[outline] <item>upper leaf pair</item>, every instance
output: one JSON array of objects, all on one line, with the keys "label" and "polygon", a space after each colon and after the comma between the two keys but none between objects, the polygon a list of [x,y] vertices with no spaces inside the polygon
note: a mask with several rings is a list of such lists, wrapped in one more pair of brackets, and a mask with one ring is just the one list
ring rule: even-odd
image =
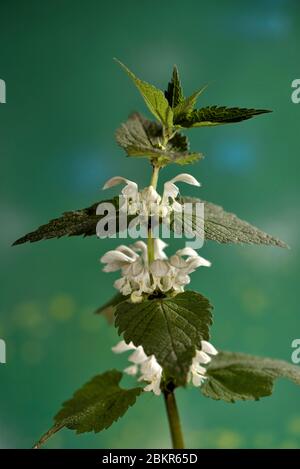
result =
[{"label": "upper leaf pair", "polygon": [[138,88],[146,104],[151,112],[161,123],[163,127],[163,132],[166,139],[170,138],[175,130],[185,126],[187,128],[192,127],[209,126],[242,121],[257,115],[269,112],[269,110],[261,109],[248,109],[235,107],[231,108],[214,106],[205,107],[197,110],[194,109],[197,99],[206,88],[206,85],[185,99],[177,68],[174,66],[172,77],[165,93],[148,83],[139,79],[123,64],[117,60],[117,61],[130,77]]},{"label": "upper leaf pair", "polygon": [[201,93],[205,90],[207,86],[205,86],[195,92],[190,96],[186,98],[184,96],[183,91],[180,80],[178,70],[176,66],[174,66],[173,71],[172,78],[168,85],[165,95],[170,105],[173,110],[174,119],[173,120],[175,125],[178,124],[190,115],[194,108],[196,104],[197,100]]}]

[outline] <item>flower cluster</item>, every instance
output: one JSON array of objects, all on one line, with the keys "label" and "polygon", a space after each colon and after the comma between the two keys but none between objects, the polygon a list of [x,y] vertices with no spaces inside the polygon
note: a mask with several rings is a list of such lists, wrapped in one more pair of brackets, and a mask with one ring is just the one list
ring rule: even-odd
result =
[{"label": "flower cluster", "polygon": [[142,223],[147,222],[149,216],[156,216],[164,218],[168,216],[173,210],[181,212],[182,208],[180,203],[176,201],[179,191],[178,187],[175,184],[175,182],[184,182],[191,185],[200,186],[200,183],[192,176],[183,172],[164,184],[164,189],[162,197],[161,197],[152,185],[149,186],[140,191],[136,183],[123,177],[117,176],[108,180],[103,187],[104,190],[120,184],[125,184],[125,186],[121,192],[121,199],[120,210],[126,210],[129,215],[138,215],[137,222]]},{"label": "flower cluster", "polygon": [[[142,346],[137,347],[131,342],[127,345],[125,341],[121,341],[116,346],[111,349],[116,353],[121,353],[134,350],[128,359],[133,364],[123,370],[124,372],[133,376],[139,375],[138,381],[144,381],[148,383],[144,388],[144,391],[152,391],[157,396],[161,394],[161,382],[163,369],[162,368],[157,361],[154,355],[148,356],[145,353]],[[202,365],[208,364],[211,360],[211,356],[215,355],[218,353],[214,346],[208,342],[203,340],[201,343],[201,351],[197,350],[190,367],[187,379],[187,383],[191,382],[194,386],[199,387],[207,377],[205,377],[206,369]]]},{"label": "flower cluster", "polygon": [[131,295],[132,302],[137,302],[143,299],[143,294],[151,294],[156,291],[165,293],[170,291],[179,293],[183,291],[185,286],[190,282],[189,274],[195,271],[195,269],[201,266],[211,266],[210,262],[198,255],[194,249],[187,247],[177,251],[176,254],[168,258],[164,252],[164,248],[168,245],[158,238],[154,240],[154,261],[148,266],[148,249],[146,244],[142,241],[138,241],[130,246],[121,245],[117,249],[109,251],[99,260],[106,265],[103,270],[106,272],[112,272],[121,270],[122,274],[121,278],[115,281],[114,286],[124,295]]}]

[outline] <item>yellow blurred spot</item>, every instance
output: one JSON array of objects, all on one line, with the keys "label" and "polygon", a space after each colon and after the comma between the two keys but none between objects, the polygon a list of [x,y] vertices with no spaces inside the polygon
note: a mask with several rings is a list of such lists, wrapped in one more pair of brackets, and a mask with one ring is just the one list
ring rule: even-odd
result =
[{"label": "yellow blurred spot", "polygon": [[28,301],[30,302],[25,302],[18,305],[12,314],[13,321],[21,328],[28,329],[33,329],[40,326],[43,321],[43,316],[41,310],[40,304],[34,301]]},{"label": "yellow blurred spot", "polygon": [[289,433],[297,435],[298,435],[300,439],[300,416],[298,415],[299,416],[295,416],[290,419],[289,420],[287,424],[287,429]]},{"label": "yellow blurred spot", "polygon": [[21,347],[21,357],[24,362],[29,365],[35,365],[41,362],[43,358],[44,354],[44,350],[41,344],[41,343],[34,341],[28,341],[24,343],[23,343]]},{"label": "yellow blurred spot", "polygon": [[243,306],[246,311],[252,315],[262,315],[267,308],[269,304],[268,299],[262,290],[253,287],[244,289],[241,293],[241,301]]},{"label": "yellow blurred spot", "polygon": [[60,321],[66,321],[71,318],[75,311],[75,302],[71,296],[67,294],[61,294],[56,296],[50,301],[49,308],[49,313],[55,320]]},{"label": "yellow blurred spot", "polygon": [[216,441],[215,443],[217,448],[231,449],[238,448],[242,445],[243,441],[243,439],[242,435],[236,432],[229,430],[223,430],[217,435],[216,436]]}]

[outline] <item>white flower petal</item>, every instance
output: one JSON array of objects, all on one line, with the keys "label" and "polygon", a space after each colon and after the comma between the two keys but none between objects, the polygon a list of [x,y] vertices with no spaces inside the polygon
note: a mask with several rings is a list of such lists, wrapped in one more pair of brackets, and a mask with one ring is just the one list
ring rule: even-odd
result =
[{"label": "white flower petal", "polygon": [[129,357],[128,360],[135,364],[141,364],[147,360],[148,358],[143,349],[140,345]]},{"label": "white flower petal", "polygon": [[177,212],[182,213],[183,207],[179,202],[175,201],[173,201],[172,206],[173,211]]},{"label": "white flower petal", "polygon": [[177,275],[175,280],[177,284],[184,285],[186,285],[190,283],[190,277],[188,275],[179,272]]},{"label": "white flower petal", "polygon": [[191,273],[192,272],[197,268],[201,266],[211,267],[211,263],[203,258],[199,256],[196,257],[191,257],[187,259],[186,263],[187,273]]},{"label": "white flower petal", "polygon": [[184,182],[188,184],[196,186],[200,186],[200,183],[197,181],[198,180],[191,175],[186,173],[181,173],[169,181],[171,183],[180,182]]},{"label": "white flower petal", "polygon": [[197,362],[200,363],[205,364],[209,363],[211,361],[211,357],[208,354],[201,350],[201,351],[196,350],[196,355],[194,359],[196,363]]},{"label": "white flower petal", "polygon": [[202,351],[210,355],[217,355],[218,353],[218,352],[214,346],[209,342],[204,340],[202,340],[201,343]]},{"label": "white flower petal", "polygon": [[172,278],[169,277],[171,276],[164,276],[166,277],[161,277],[157,282],[157,284],[159,288],[162,292],[166,292],[170,290],[173,286],[173,282]]},{"label": "white flower petal", "polygon": [[121,252],[134,259],[137,259],[138,257],[137,253],[134,251],[128,246],[124,245],[120,245],[120,246],[116,248],[116,252],[117,251]]},{"label": "white flower petal", "polygon": [[159,203],[161,200],[161,198],[157,191],[155,190],[153,186],[149,185],[151,186],[145,188],[141,193],[141,195],[142,201],[146,203],[147,205],[153,203]]},{"label": "white flower petal", "polygon": [[155,376],[161,376],[162,370],[162,368],[157,361],[154,355],[150,355],[152,356],[146,358],[148,359],[144,361],[141,365],[141,372],[143,376],[143,379],[151,381],[154,377]]},{"label": "white flower petal", "polygon": [[169,181],[164,184],[164,188],[163,199],[162,198],[163,203],[165,203],[169,200],[167,199],[170,198],[174,200],[177,196],[179,192],[179,191],[178,187],[174,184],[173,183],[172,181]]},{"label": "white flower petal", "polygon": [[114,283],[114,287],[120,291],[123,295],[129,295],[132,291],[132,289],[129,281],[127,278],[121,277],[123,278],[117,279]]},{"label": "white flower petal", "polygon": [[103,187],[103,190],[113,187],[117,185],[124,184],[130,184],[128,183],[137,184],[123,177],[117,176],[112,178],[111,178],[107,181],[106,182]]},{"label": "white flower petal", "polygon": [[167,275],[170,269],[169,265],[168,265],[167,261],[161,260],[162,259],[157,259],[152,262],[150,266],[150,270],[153,275],[158,277],[162,277]]},{"label": "white flower petal", "polygon": [[198,257],[198,255],[197,251],[196,251],[190,247],[186,247],[184,248],[179,250],[175,253],[179,256],[193,256]]},{"label": "white flower petal", "polygon": [[133,376],[137,374],[138,370],[138,366],[137,365],[133,365],[131,366],[130,366],[124,369],[124,373],[129,374],[127,375]]},{"label": "white flower petal", "polygon": [[155,259],[167,259],[167,255],[165,254],[163,250],[169,245],[159,238],[155,238],[154,241],[154,251]]},{"label": "white flower petal", "polygon": [[146,261],[147,257],[147,244],[145,242],[141,241],[136,241],[132,246],[133,249],[138,252],[142,252],[142,256]]},{"label": "white flower petal", "polygon": [[127,351],[136,349],[136,348],[132,342],[131,342],[128,344],[123,340],[118,343],[118,344],[111,348],[114,353],[122,353]]},{"label": "white flower petal", "polygon": [[103,263],[121,262],[120,266],[124,262],[131,262],[135,261],[133,259],[122,252],[116,250],[113,250],[109,251],[99,260]]},{"label": "white flower petal", "polygon": [[183,258],[178,255],[174,255],[170,257],[169,261],[171,265],[177,269],[182,269],[187,267],[187,263],[186,260],[182,259]]},{"label": "white flower petal", "polygon": [[192,376],[192,382],[195,387],[197,387],[201,386],[201,385],[206,378],[203,376],[193,373]]},{"label": "white flower petal", "polygon": [[191,371],[192,373],[196,373],[204,376],[206,373],[206,369],[198,364],[194,365],[191,366]]},{"label": "white flower petal", "polygon": [[123,188],[121,192],[124,197],[131,200],[131,207],[130,211],[133,212],[133,207],[136,208],[138,208],[134,205],[139,201],[139,197],[138,186],[135,182],[131,181],[127,181],[127,185]]},{"label": "white flower petal", "polygon": [[152,382],[143,388],[145,392],[153,391],[154,394],[158,396],[161,394],[160,386],[160,382],[155,381],[157,382]]},{"label": "white flower petal", "polygon": [[115,272],[121,269],[122,267],[122,265],[120,265],[120,262],[113,262],[104,266],[104,268],[102,270],[105,272]]}]

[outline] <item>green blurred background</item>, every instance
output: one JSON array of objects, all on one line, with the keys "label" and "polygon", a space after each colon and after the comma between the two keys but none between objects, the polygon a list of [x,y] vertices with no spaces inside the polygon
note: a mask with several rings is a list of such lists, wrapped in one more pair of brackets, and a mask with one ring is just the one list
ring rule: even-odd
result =
[{"label": "green blurred background", "polygon": [[[289,243],[291,251],[262,247],[221,246],[208,242],[200,253],[213,262],[212,268],[199,270],[193,276],[191,286],[205,294],[215,304],[215,319],[211,341],[219,348],[264,355],[290,360],[292,340],[300,336],[298,291],[300,250],[299,239],[299,107],[291,102],[291,81],[299,77],[300,5],[297,0],[223,1],[132,1],[60,0],[29,1],[0,0],[0,77],[7,83],[7,104],[0,106],[1,196],[0,202],[1,220],[0,240],[1,270],[0,337],[7,342],[7,365],[0,365],[0,447],[28,448],[49,426],[61,403],[93,375],[112,367],[124,368],[127,357],[114,356],[110,349],[119,340],[115,331],[92,312],[114,294],[112,283],[116,275],[102,273],[98,258],[119,242],[79,238],[54,240],[11,248],[10,244],[17,238],[66,210],[82,208],[105,196],[99,189],[110,176],[122,175],[145,185],[149,182],[149,167],[146,161],[126,158],[114,141],[114,131],[131,110],[146,111],[141,98],[127,77],[112,60],[115,55],[141,77],[161,87],[166,86],[174,62],[178,65],[187,94],[206,83],[210,83],[199,104],[270,108],[275,112],[243,123],[190,131],[192,148],[203,152],[207,159],[183,171],[192,172],[203,184],[201,189],[184,187],[185,192],[217,203]],[[300,447],[300,390],[288,382],[277,382],[274,396],[261,401],[228,405],[201,397],[195,388],[177,393],[188,448],[233,448]],[[163,400],[148,393],[113,427],[103,433],[78,436],[67,430],[54,437],[47,446],[54,448],[91,448],[166,447],[170,444]],[[161,173],[165,180],[182,170],[174,166]]]}]

